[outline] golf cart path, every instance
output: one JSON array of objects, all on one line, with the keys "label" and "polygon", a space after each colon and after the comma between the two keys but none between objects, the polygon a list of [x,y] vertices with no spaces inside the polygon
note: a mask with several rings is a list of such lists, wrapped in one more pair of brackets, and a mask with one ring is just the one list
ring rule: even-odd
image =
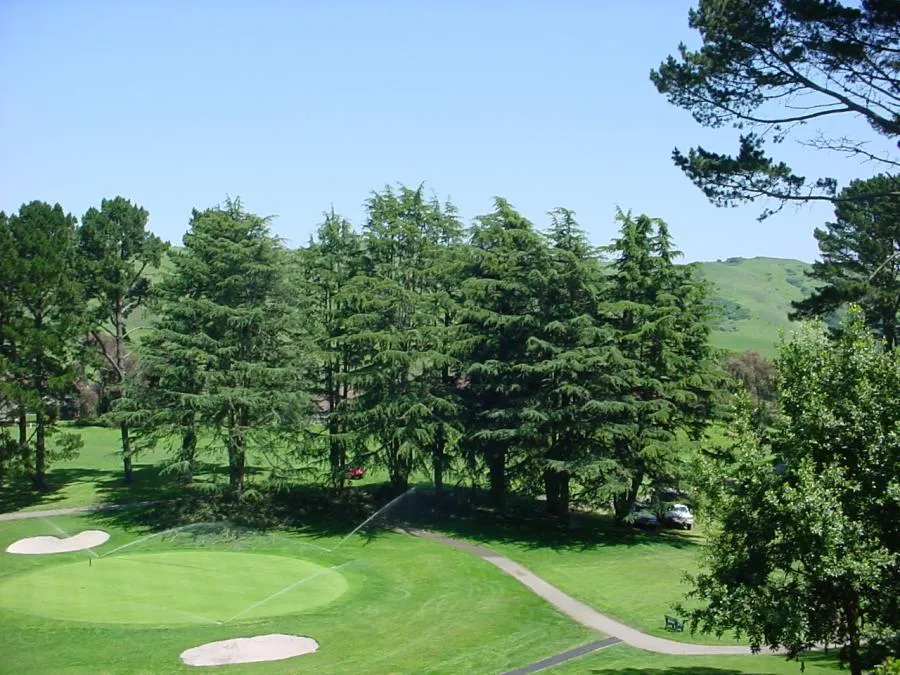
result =
[{"label": "golf cart path", "polygon": [[487,548],[425,530],[407,529],[407,533],[441,543],[473,554],[494,565],[513,577],[556,608],[580,624],[614,638],[631,646],[648,651],[672,655],[731,655],[752,653],[749,646],[704,645],[678,642],[649,635],[601,614],[591,607],[568,595],[542,579],[521,565]]},{"label": "golf cart path", "polygon": [[20,511],[4,513],[0,513],[0,522],[39,518],[46,518],[59,516],[74,515],[112,510],[125,509],[133,507],[151,505],[157,503],[157,501],[145,501],[122,504],[107,504],[83,506],[33,511]]}]

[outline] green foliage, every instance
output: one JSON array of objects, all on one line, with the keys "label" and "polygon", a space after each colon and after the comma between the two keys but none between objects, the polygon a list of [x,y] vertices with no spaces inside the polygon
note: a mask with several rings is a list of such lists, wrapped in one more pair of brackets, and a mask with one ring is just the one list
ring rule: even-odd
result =
[{"label": "green foliage", "polygon": [[422,465],[436,442],[445,443],[455,406],[445,381],[453,361],[444,315],[453,308],[441,304],[447,297],[444,261],[460,237],[454,209],[424,198],[422,188],[414,190],[403,186],[396,191],[388,187],[380,193],[374,193],[367,203],[367,220],[363,234],[364,247],[361,271],[346,288],[352,314],[347,321],[350,330],[341,342],[359,355],[359,364],[346,374],[348,383],[359,394],[353,403],[353,423],[371,437],[375,445],[374,459],[388,470],[394,491],[406,490],[411,472]]},{"label": "green foliage", "polygon": [[624,385],[616,398],[622,410],[617,414],[615,435],[612,441],[613,455],[627,475],[628,487],[617,492],[614,502],[617,520],[628,518],[646,478],[652,485],[676,484],[685,470],[681,456],[678,432],[686,432],[691,440],[698,440],[709,419],[715,372],[709,345],[707,286],[695,278],[694,266],[675,266],[674,259],[680,254],[673,249],[667,226],[663,221],[643,215],[634,218],[620,211],[621,235],[607,249],[616,255],[609,298],[615,332],[615,342],[627,365],[619,375]]},{"label": "green foliage", "polygon": [[144,431],[148,443],[177,434],[182,444],[174,453],[182,469],[191,470],[199,433],[206,430],[211,452],[224,450],[228,457],[230,493],[236,498],[243,494],[247,451],[252,451],[271,459],[273,470],[288,470],[288,465],[278,458],[283,438],[296,433],[311,411],[304,366],[313,359],[301,319],[291,305],[285,251],[269,233],[267,219],[245,212],[240,201],[227,200],[224,205],[193,213],[189,231],[184,238],[184,249],[173,253],[173,273],[160,284],[155,328],[141,346],[142,371],[133,378],[129,393],[118,410],[123,420]]},{"label": "green foliage", "polygon": [[[821,287],[802,301],[793,303],[795,317],[806,318],[816,316],[825,317],[845,308],[848,303],[858,303],[865,311],[867,323],[884,337],[889,349],[897,343],[898,317],[900,313],[900,179],[883,175],[864,181],[853,181],[840,195],[845,201],[838,202],[835,211],[835,221],[815,230],[822,259],[814,263],[809,276],[822,283]],[[892,192],[898,194],[876,198],[865,198],[867,194]]]},{"label": "green foliage", "polygon": [[352,394],[347,381],[347,373],[359,364],[361,358],[344,339],[350,334],[348,323],[352,315],[350,282],[361,270],[362,239],[354,232],[350,222],[336,214],[332,209],[318,229],[316,235],[307,248],[299,250],[296,262],[300,288],[310,301],[309,315],[313,323],[312,327],[321,360],[317,391],[317,402],[323,415],[326,437],[322,439],[327,446],[329,481],[336,487],[343,486],[348,467],[348,448],[361,439],[347,419],[349,402]]},{"label": "green foliage", "polygon": [[[108,380],[107,397],[114,399],[119,396],[121,387],[127,373],[135,368],[135,360],[127,348],[129,338],[126,322],[130,314],[146,300],[150,289],[150,283],[147,273],[148,266],[159,266],[166,247],[161,240],[146,229],[149,213],[145,210],[120,196],[111,200],[103,199],[99,210],[93,207],[86,212],[77,233],[77,242],[83,285],[91,304],[91,329],[92,343],[100,355],[100,380]],[[132,460],[128,426],[121,421],[122,452],[125,481],[132,482]]]},{"label": "green foliage", "polygon": [[737,442],[728,460],[717,459],[708,468],[705,487],[719,525],[710,542],[704,570],[694,578],[692,596],[704,601],[704,606],[689,613],[692,619],[704,633],[733,629],[756,645],[786,646],[796,655],[816,643],[847,644],[841,655],[854,673],[861,673],[868,653],[876,655],[898,650],[897,619],[900,613],[897,565],[900,560],[900,450],[900,357],[885,350],[869,335],[858,308],[853,308],[836,343],[829,342],[823,326],[808,325],[796,339],[784,345],[777,362],[784,419],[770,446],[763,445],[746,412],[733,426]]},{"label": "green foliage", "polygon": [[71,390],[84,322],[85,307],[77,273],[75,239],[76,219],[63,211],[62,206],[35,201],[21,206],[18,213],[0,219],[0,243],[4,244],[2,280],[4,300],[0,302],[0,348],[4,370],[0,378],[5,398],[33,411],[35,415],[35,429],[33,453],[25,448],[25,468],[32,476],[34,487],[46,490],[46,471],[47,459],[46,436],[53,423],[55,405],[59,398]]},{"label": "green foliage", "polygon": [[[680,44],[678,57],[669,56],[651,75],[652,82],[670,103],[691,112],[695,120],[705,127],[731,126],[742,131],[735,155],[720,154],[697,146],[685,154],[677,149],[672,153],[676,164],[716,205],[731,205],[738,201],[772,197],[779,207],[789,200],[834,199],[836,180],[827,176],[808,180],[768,154],[768,149],[781,142],[807,122],[833,116],[849,117],[858,123],[855,134],[831,137],[820,135],[807,144],[813,148],[880,163],[891,170],[897,167],[892,154],[900,131],[898,99],[898,61],[900,10],[895,2],[876,1],[853,4],[829,0],[700,0],[698,7],[689,11],[689,26],[699,32],[703,43],[697,51]],[[803,99],[802,107],[790,102]]]},{"label": "green foliage", "polygon": [[466,346],[466,382],[463,392],[470,467],[482,462],[488,467],[491,495],[495,505],[503,505],[508,484],[507,466],[513,464],[513,480],[529,459],[525,451],[528,443],[523,426],[523,413],[538,391],[541,377],[529,367],[533,360],[529,346],[542,324],[542,306],[547,290],[550,256],[544,241],[531,224],[505,200],[497,197],[493,213],[478,217],[471,231],[471,257],[462,282],[463,307],[461,318]]}]

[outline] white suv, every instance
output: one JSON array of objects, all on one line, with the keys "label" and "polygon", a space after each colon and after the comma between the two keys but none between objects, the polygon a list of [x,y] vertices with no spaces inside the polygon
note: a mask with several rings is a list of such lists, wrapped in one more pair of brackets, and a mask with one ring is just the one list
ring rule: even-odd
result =
[{"label": "white suv", "polygon": [[694,521],[694,517],[687,506],[683,504],[672,504],[666,511],[664,517],[666,521],[687,530],[692,528]]}]

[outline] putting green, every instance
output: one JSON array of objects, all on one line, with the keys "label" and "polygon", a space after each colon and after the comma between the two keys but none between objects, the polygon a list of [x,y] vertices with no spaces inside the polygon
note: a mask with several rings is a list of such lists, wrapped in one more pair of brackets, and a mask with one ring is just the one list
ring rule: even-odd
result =
[{"label": "putting green", "polygon": [[269,616],[306,611],[333,602],[349,588],[340,571],[303,560],[273,555],[231,552],[171,551],[160,553],[115,556],[94,560],[90,566],[87,560],[56,566],[49,566],[4,580],[0,587],[0,607],[53,619],[85,622],[168,625],[173,624],[235,622]]}]

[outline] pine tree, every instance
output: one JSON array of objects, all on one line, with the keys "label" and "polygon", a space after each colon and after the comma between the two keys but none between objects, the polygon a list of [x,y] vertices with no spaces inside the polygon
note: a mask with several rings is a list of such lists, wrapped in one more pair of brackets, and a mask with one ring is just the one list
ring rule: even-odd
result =
[{"label": "pine tree", "polygon": [[357,439],[352,426],[346,423],[347,405],[351,395],[345,373],[359,363],[350,346],[344,339],[347,334],[347,321],[350,315],[348,294],[348,286],[360,269],[361,241],[349,222],[331,210],[318,228],[315,238],[306,249],[300,251],[298,265],[311,302],[310,316],[315,323],[315,335],[322,361],[318,391],[319,405],[324,407],[326,438],[328,449],[329,479],[332,486],[343,487],[347,472],[347,447]]},{"label": "pine tree", "polygon": [[[808,275],[822,284],[809,297],[793,304],[795,311],[791,318],[824,317],[844,308],[851,302],[859,304],[865,311],[868,324],[882,336],[890,349],[897,344],[900,315],[900,177],[881,175],[870,179],[853,181],[839,196],[846,201],[838,202],[835,209],[835,221],[827,223],[825,229],[816,228],[815,233],[822,259],[814,263]],[[881,193],[881,197],[866,197],[874,193]]]},{"label": "pine tree", "polygon": [[[229,495],[237,500],[244,492],[248,451],[270,458],[274,470],[283,472],[285,460],[278,454],[286,438],[294,435],[307,418],[311,406],[300,365],[310,356],[303,351],[308,345],[290,301],[285,251],[268,230],[268,219],[246,212],[239,200],[229,200],[222,206],[193,212],[189,231],[184,238],[184,249],[172,253],[173,273],[161,283],[157,322],[142,354],[146,362],[148,396],[131,398],[130,406],[137,409],[143,400],[163,407],[169,425],[207,437],[212,450],[225,450],[229,469]],[[130,413],[130,419],[144,422],[144,428],[158,418],[153,412],[138,409]]]},{"label": "pine tree", "polygon": [[3,343],[8,356],[7,364],[9,383],[14,391],[12,398],[20,402],[20,442],[24,448],[25,437],[24,410],[31,409],[35,416],[34,453],[25,455],[26,468],[36,489],[47,489],[46,473],[48,458],[46,438],[53,426],[56,403],[62,395],[71,391],[74,378],[73,370],[85,324],[85,307],[77,274],[75,240],[76,219],[63,211],[59,204],[52,206],[43,202],[35,201],[22,205],[18,213],[5,219],[4,280],[2,284],[6,293]]},{"label": "pine tree", "polygon": [[[86,212],[77,233],[77,240],[83,283],[87,296],[96,302],[92,304],[92,337],[102,356],[106,368],[112,375],[113,397],[117,397],[130,363],[128,344],[130,340],[126,322],[131,313],[145,301],[151,286],[146,273],[148,265],[158,267],[166,244],[146,229],[149,214],[146,210],[119,196],[110,200],[103,199],[99,210],[93,207]],[[119,420],[125,483],[133,482],[132,453],[127,422]]]},{"label": "pine tree", "polygon": [[643,215],[636,217],[620,212],[616,218],[621,224],[621,235],[608,249],[616,254],[610,297],[615,316],[616,344],[630,367],[623,375],[624,387],[618,400],[622,407],[613,441],[617,461],[628,477],[628,489],[621,490],[614,499],[616,518],[621,521],[627,518],[646,480],[652,485],[677,478],[683,466],[676,441],[679,430],[695,440],[706,426],[710,411],[708,403],[713,391],[711,355],[708,343],[708,312],[705,286],[696,280],[693,266],[675,266],[674,259],[680,254],[673,249],[667,226],[663,221]]},{"label": "pine tree", "polygon": [[464,301],[461,316],[467,346],[465,384],[462,392],[465,409],[467,444],[488,467],[491,501],[497,507],[503,507],[509,485],[508,466],[524,467],[529,458],[524,454],[528,443],[522,432],[523,413],[540,385],[540,377],[530,366],[533,358],[527,345],[541,328],[541,303],[546,291],[549,256],[546,244],[530,222],[512,208],[506,200],[496,197],[494,211],[477,219],[471,233],[471,258],[462,287]]},{"label": "pine tree", "polygon": [[375,445],[374,458],[388,470],[392,491],[406,490],[412,470],[423,466],[428,448],[434,448],[434,434],[447,427],[436,425],[436,416],[447,414],[446,401],[439,390],[431,385],[431,374],[446,365],[446,355],[440,352],[436,332],[441,322],[434,312],[434,243],[442,235],[434,235],[433,228],[448,217],[436,202],[425,200],[421,186],[417,191],[402,186],[396,191],[389,187],[371,197],[367,204],[362,273],[355,278],[348,289],[348,297],[353,299],[353,315],[348,321],[349,332],[344,344],[362,355],[362,363],[347,374],[349,383],[358,394],[352,405],[353,418],[358,428],[367,432]]},{"label": "pine tree", "polygon": [[608,455],[600,430],[617,405],[609,399],[621,386],[622,358],[612,341],[611,329],[602,313],[602,298],[608,284],[598,263],[597,255],[569,209],[556,209],[551,214],[552,224],[547,236],[550,244],[547,282],[541,304],[540,326],[527,345],[532,362],[526,366],[539,380],[539,387],[523,412],[524,429],[539,461],[549,513],[564,518],[568,516],[571,478],[577,475],[588,480],[599,472],[608,473],[614,462]]}]

